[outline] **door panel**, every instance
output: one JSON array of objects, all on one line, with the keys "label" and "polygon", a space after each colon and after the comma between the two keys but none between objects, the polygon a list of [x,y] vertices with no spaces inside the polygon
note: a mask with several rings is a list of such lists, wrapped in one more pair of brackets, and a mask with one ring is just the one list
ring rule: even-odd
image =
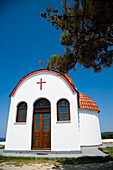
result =
[{"label": "door panel", "polygon": [[42,108],[40,107],[38,111],[38,108],[34,108],[33,121],[33,126],[32,145],[32,149],[35,150],[50,150],[51,148],[51,120],[50,107],[44,107],[46,108],[42,107]]},{"label": "door panel", "polygon": [[33,129],[33,147],[35,148],[39,148],[40,146],[40,116],[41,118],[40,114],[34,114],[34,118],[33,123],[34,124]]}]

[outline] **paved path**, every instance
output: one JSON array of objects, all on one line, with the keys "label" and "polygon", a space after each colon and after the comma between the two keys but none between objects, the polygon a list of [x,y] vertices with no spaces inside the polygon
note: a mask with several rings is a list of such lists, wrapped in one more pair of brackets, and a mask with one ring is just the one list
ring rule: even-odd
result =
[{"label": "paved path", "polygon": [[73,165],[58,165],[56,166],[51,164],[51,165],[46,163],[44,164],[45,163],[36,164],[32,164],[26,165],[26,164],[22,166],[16,165],[16,166],[10,163],[11,164],[5,163],[0,163],[0,170],[21,170],[19,169],[26,170],[113,170],[113,162],[110,162],[106,163],[97,163],[89,164]]},{"label": "paved path", "polygon": [[88,156],[106,156],[106,154],[101,151],[96,148],[98,147],[81,147],[81,153],[75,153],[77,152],[73,153],[75,152],[66,153],[62,152],[63,153],[59,152],[61,153],[57,152],[55,153],[49,152],[47,153],[46,151],[44,155],[44,152],[31,152],[33,151],[27,152],[6,152],[6,153],[2,151],[4,150],[0,150],[0,155],[5,156],[20,157],[32,157],[41,158],[39,157],[44,158],[67,158],[65,157],[70,158],[74,158]]}]

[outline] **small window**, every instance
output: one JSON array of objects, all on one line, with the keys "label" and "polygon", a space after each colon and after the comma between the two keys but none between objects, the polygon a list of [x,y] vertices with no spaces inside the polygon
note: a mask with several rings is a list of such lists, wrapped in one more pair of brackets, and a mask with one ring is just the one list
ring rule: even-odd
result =
[{"label": "small window", "polygon": [[70,107],[69,103],[66,99],[62,99],[58,101],[57,104],[57,120],[60,121],[65,121],[70,120]]},{"label": "small window", "polygon": [[18,105],[17,110],[17,115],[16,122],[26,122],[27,108],[27,104],[24,102],[22,102]]}]

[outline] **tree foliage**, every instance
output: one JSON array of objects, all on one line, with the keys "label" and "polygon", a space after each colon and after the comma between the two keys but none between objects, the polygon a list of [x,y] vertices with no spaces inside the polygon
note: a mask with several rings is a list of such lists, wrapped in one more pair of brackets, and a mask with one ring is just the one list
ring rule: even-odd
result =
[{"label": "tree foliage", "polygon": [[59,71],[64,73],[69,71],[71,68],[75,69],[75,67],[77,63],[84,66],[86,68],[93,68],[94,72],[99,72],[103,68],[109,67],[112,66],[113,62],[113,1],[111,0],[73,0],[73,4],[68,4],[66,0],[65,0],[61,2],[63,6],[61,12],[50,7],[47,8],[45,13],[41,13],[42,18],[43,17],[53,25],[56,29],[60,29],[63,31],[61,35],[61,44],[64,48],[64,54],[52,55],[51,59],[48,60],[47,68],[51,69],[55,69]]}]

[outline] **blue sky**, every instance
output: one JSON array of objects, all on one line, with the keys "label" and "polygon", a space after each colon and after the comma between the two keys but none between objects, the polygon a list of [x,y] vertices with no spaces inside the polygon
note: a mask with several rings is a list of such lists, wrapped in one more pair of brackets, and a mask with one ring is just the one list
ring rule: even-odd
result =
[{"label": "blue sky", "polygon": [[[41,68],[39,61],[40,59],[46,62],[50,58],[51,54],[63,53],[63,49],[60,43],[60,37],[61,31],[56,29],[49,23],[44,19],[40,15],[41,12],[45,12],[47,5],[51,4],[56,9],[61,9],[61,4],[60,0],[0,0],[0,137],[5,137],[7,125],[9,108],[10,104],[10,100],[9,95],[20,79],[30,72],[37,70]],[[77,66],[77,71],[69,71],[69,74],[72,78],[74,82],[75,86],[79,91],[84,93],[93,99],[97,104],[101,111],[99,114],[101,131],[113,131],[113,72],[113,68],[105,69],[99,73],[94,73],[91,69],[87,70],[82,68],[81,66]]]}]

